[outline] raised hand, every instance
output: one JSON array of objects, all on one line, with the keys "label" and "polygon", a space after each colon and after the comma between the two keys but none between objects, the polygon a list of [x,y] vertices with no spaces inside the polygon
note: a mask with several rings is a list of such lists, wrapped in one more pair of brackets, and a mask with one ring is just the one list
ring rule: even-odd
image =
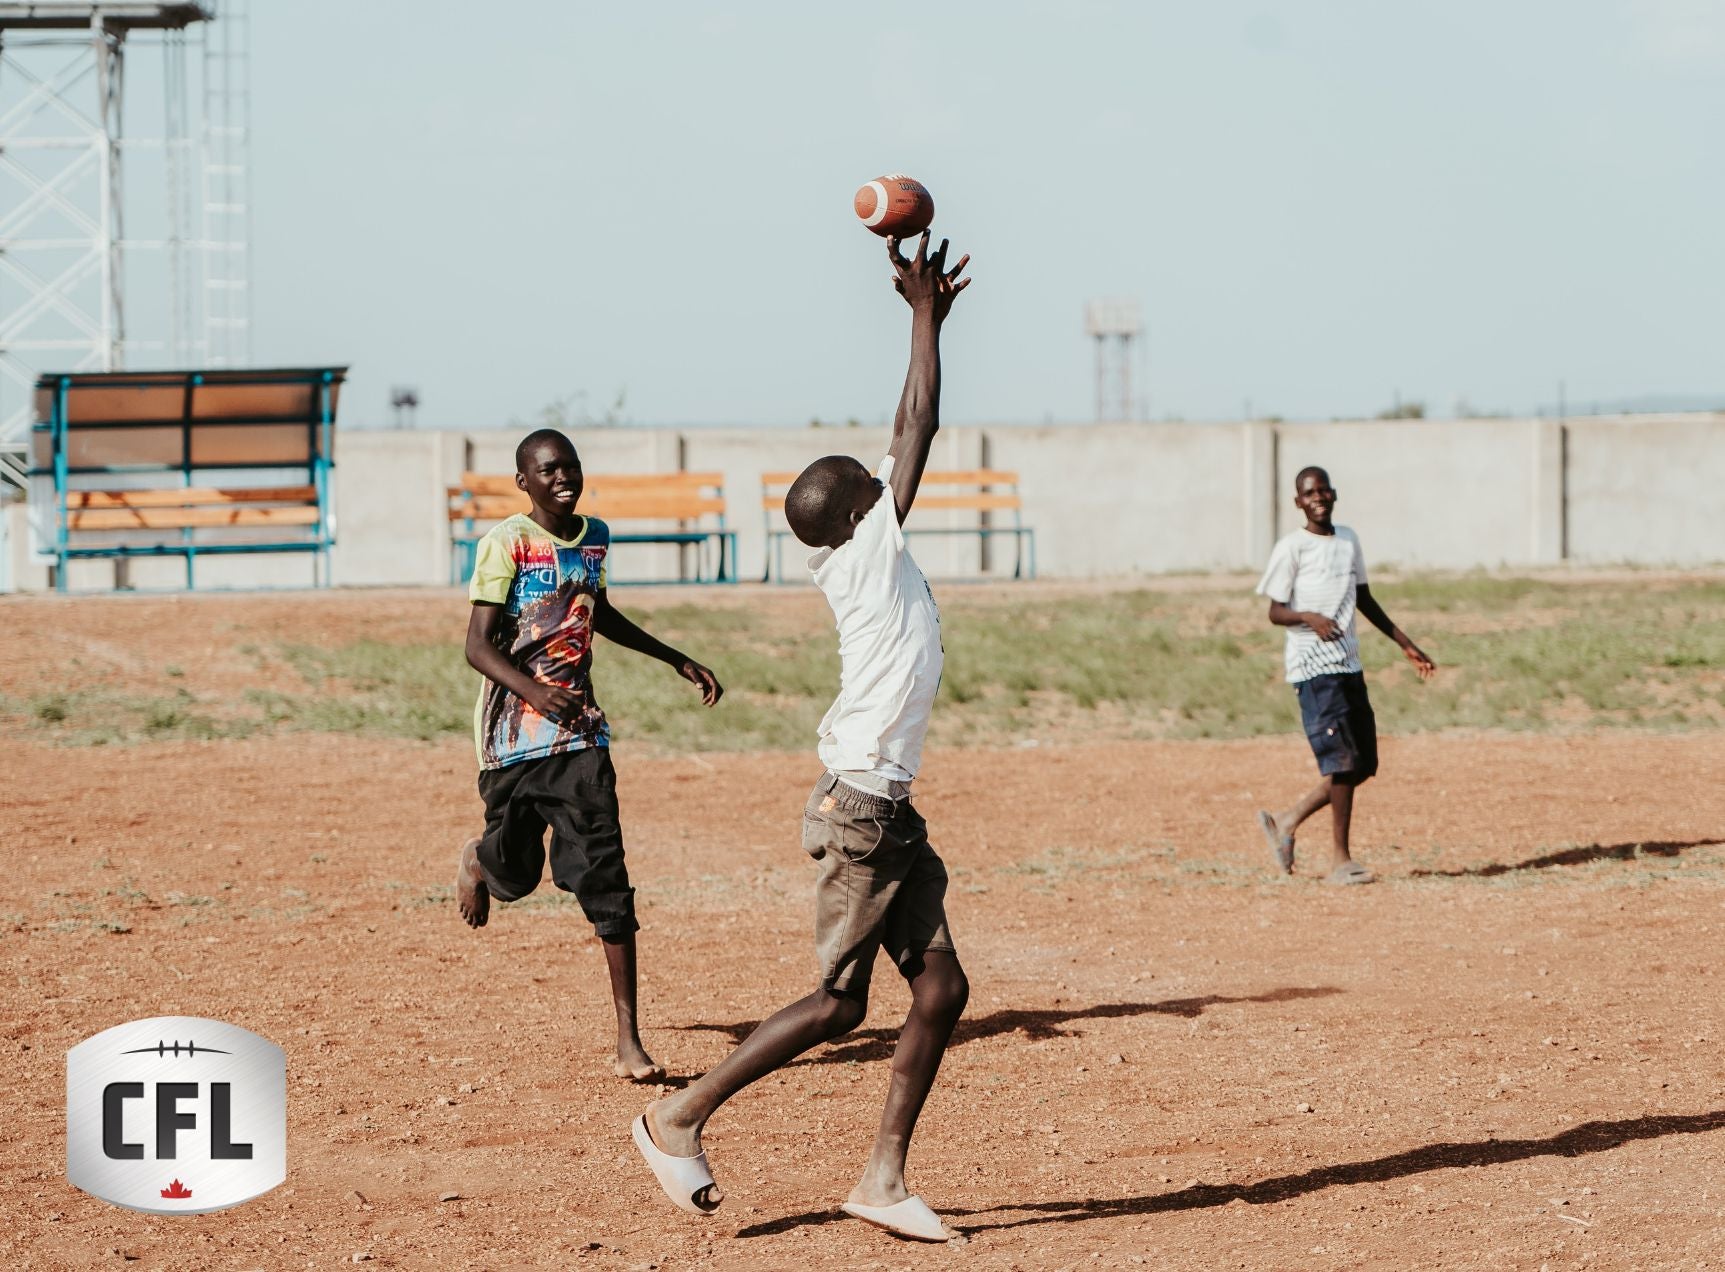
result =
[{"label": "raised hand", "polygon": [[972,280],[959,278],[971,258],[966,254],[948,271],[945,263],[950,241],[943,239],[932,256],[927,252],[931,234],[925,230],[920,236],[915,255],[907,259],[901,252],[901,240],[895,237],[887,237],[887,251],[894,270],[894,287],[913,307],[930,306],[937,322],[945,318],[957,294],[966,288]]}]

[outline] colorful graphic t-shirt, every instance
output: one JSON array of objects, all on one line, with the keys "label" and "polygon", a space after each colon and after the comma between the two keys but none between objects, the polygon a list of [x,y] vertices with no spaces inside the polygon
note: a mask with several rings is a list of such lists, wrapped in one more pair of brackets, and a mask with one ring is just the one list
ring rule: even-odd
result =
[{"label": "colorful graphic t-shirt", "polygon": [[494,769],[559,753],[609,744],[606,716],[594,700],[590,680],[593,613],[600,589],[605,587],[610,535],[604,522],[587,517],[575,540],[558,539],[522,513],[497,525],[479,541],[469,600],[503,606],[505,613],[496,635],[496,645],[514,665],[537,681],[573,690],[578,702],[560,721],[543,716],[515,694],[483,677],[475,718],[476,744],[481,768]]}]

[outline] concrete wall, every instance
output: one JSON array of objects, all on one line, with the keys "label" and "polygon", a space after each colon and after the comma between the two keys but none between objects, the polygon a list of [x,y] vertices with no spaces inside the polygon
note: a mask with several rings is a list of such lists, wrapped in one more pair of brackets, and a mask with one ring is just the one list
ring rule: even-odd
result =
[{"label": "concrete wall", "polygon": [[1327,467],[1339,495],[1335,519],[1358,530],[1369,560],[1424,567],[1459,568],[1547,563],[1534,555],[1534,525],[1541,512],[1533,473],[1544,421],[1466,420],[1442,422],[1408,421],[1286,426],[1277,429],[1276,526],[1279,535],[1304,523],[1292,500],[1293,477],[1309,463]]},{"label": "concrete wall", "polygon": [[1725,562],[1725,416],[1654,417],[1615,430],[1607,420],[1570,422],[1566,430],[1566,531],[1568,559],[1592,563],[1658,562],[1685,565]]},{"label": "concrete wall", "polygon": [[[1125,424],[1054,427],[949,427],[938,436],[932,468],[1001,468],[1019,472],[1026,524],[1036,527],[1041,575],[1074,578],[1260,567],[1276,535],[1298,524],[1290,493],[1293,475],[1307,463],[1327,466],[1341,496],[1338,518],[1359,530],[1372,562],[1443,568],[1544,566],[1562,563],[1692,565],[1725,561],[1725,413],[1556,420],[1367,421],[1320,424]],[[338,432],[334,582],[345,585],[444,584],[450,575],[445,490],[463,471],[508,472],[513,467],[513,432]],[[576,439],[590,474],[712,470],[724,473],[729,526],[738,531],[741,578],[760,578],[767,548],[759,478],[764,471],[795,470],[824,453],[851,453],[873,467],[889,443],[881,428],[711,429],[612,428],[586,431]],[[199,563],[199,586],[305,586],[313,577],[309,556],[213,558]],[[916,539],[916,556],[932,576],[1008,575],[1014,562],[1007,540],[986,551],[973,538]],[[23,504],[2,508],[0,586],[37,590],[47,585],[47,568],[30,555]],[[615,555],[614,579],[675,579],[680,567],[676,548],[622,544]],[[182,586],[183,564],[165,559],[132,561],[129,582],[139,588]],[[70,580],[77,591],[112,587],[112,562],[76,562]],[[974,525],[974,514],[924,511],[912,525]],[[805,552],[792,541],[784,552],[789,574],[798,577]]]}]

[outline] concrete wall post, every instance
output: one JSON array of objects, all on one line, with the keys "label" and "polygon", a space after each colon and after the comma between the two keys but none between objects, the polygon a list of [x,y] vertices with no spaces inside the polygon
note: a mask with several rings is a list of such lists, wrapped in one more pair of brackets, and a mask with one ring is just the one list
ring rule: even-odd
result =
[{"label": "concrete wall post", "polygon": [[1567,532],[1567,471],[1568,427],[1560,420],[1535,419],[1529,422],[1533,455],[1530,500],[1530,563],[1539,565],[1560,563],[1568,557]]},{"label": "concrete wall post", "polygon": [[1275,424],[1252,420],[1243,429],[1242,519],[1244,560],[1240,563],[1246,568],[1261,568],[1268,558],[1276,538],[1277,514],[1279,435]]}]

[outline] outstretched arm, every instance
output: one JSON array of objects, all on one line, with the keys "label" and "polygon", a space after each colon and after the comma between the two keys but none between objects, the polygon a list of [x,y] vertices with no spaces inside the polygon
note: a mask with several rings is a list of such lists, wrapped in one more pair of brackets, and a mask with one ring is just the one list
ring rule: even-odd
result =
[{"label": "outstretched arm", "polygon": [[1372,595],[1367,584],[1359,584],[1357,591],[1357,611],[1399,646],[1422,680],[1429,680],[1435,673],[1435,664],[1389,617]]},{"label": "outstretched arm", "polygon": [[911,360],[894,423],[890,454],[894,460],[890,482],[899,521],[902,525],[914,501],[938,425],[941,372],[938,334],[955,297],[971,280],[958,278],[970,259],[965,254],[949,272],[945,264],[949,243],[944,238],[934,255],[928,255],[929,233],[924,230],[913,258],[905,259],[900,250],[900,240],[889,237],[887,247],[894,271],[894,286],[909,303],[913,311]]},{"label": "outstretched arm", "polygon": [[722,695],[723,688],[712,671],[649,634],[611,605],[606,589],[600,589],[593,614],[593,628],[596,633],[621,646],[664,662],[700,689],[703,704],[710,707],[716,704]]}]

